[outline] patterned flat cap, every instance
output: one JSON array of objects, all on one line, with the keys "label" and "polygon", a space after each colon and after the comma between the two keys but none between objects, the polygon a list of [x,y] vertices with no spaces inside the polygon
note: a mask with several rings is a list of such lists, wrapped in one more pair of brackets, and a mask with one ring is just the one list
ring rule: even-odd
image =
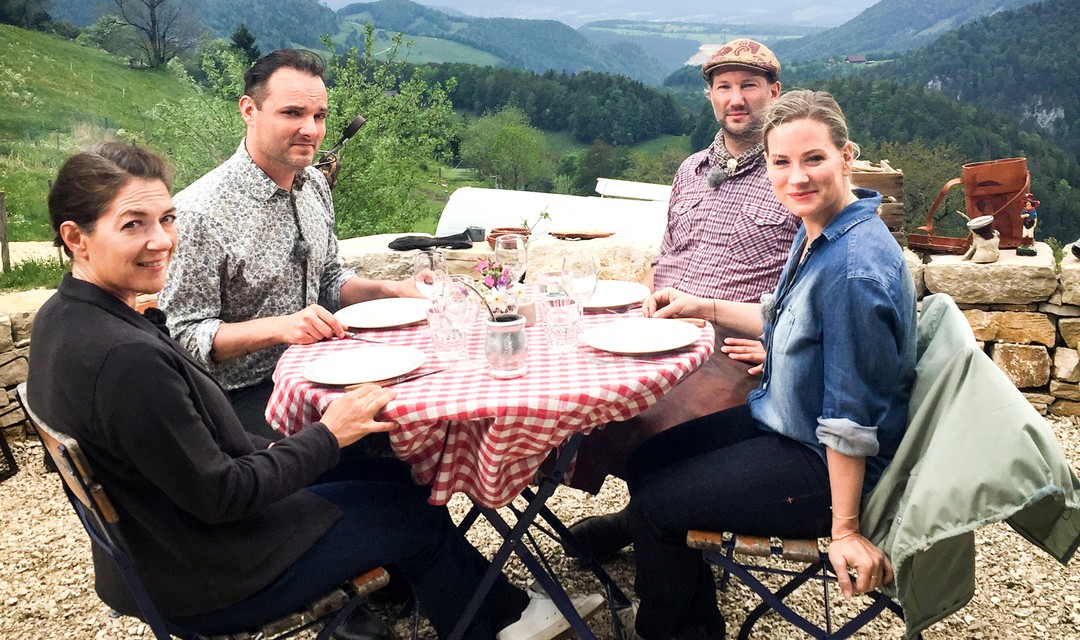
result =
[{"label": "patterned flat cap", "polygon": [[774,53],[765,45],[750,39],[740,38],[730,41],[719,48],[702,66],[702,75],[706,82],[710,82],[712,73],[721,67],[741,67],[765,73],[771,75],[773,81],[779,80],[781,65]]}]

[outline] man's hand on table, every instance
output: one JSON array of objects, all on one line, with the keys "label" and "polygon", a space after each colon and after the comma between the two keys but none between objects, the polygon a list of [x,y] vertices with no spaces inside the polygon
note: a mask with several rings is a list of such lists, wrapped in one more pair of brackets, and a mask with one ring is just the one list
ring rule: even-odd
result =
[{"label": "man's hand on table", "polygon": [[380,387],[376,385],[364,385],[354,390],[350,391],[335,399],[328,405],[320,420],[337,439],[339,447],[345,447],[372,433],[390,431],[398,426],[396,422],[378,421],[376,417],[388,403],[396,397],[396,393],[393,389]]},{"label": "man's hand on table", "polygon": [[747,374],[751,376],[761,375],[766,354],[764,347],[758,339],[751,339],[727,337],[719,350],[731,359],[752,364],[753,366],[747,370]]},{"label": "man's hand on table", "polygon": [[668,318],[693,318],[710,319],[706,313],[709,308],[710,300],[688,294],[671,287],[667,287],[653,293],[642,302],[642,312],[645,317]]},{"label": "man's hand on table", "polygon": [[295,313],[278,317],[278,329],[277,334],[281,343],[294,344],[309,344],[333,337],[345,337],[345,328],[332,313],[320,305],[313,304]]}]

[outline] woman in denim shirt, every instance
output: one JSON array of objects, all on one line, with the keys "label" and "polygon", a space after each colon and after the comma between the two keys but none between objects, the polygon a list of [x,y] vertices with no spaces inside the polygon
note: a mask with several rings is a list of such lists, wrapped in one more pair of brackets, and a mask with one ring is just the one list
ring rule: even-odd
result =
[{"label": "woman in denim shirt", "polygon": [[892,565],[881,551],[858,533],[861,496],[873,488],[904,434],[915,361],[916,315],[914,286],[899,246],[875,213],[882,197],[874,191],[852,190],[849,179],[858,148],[850,141],[842,110],[827,92],[796,91],[780,97],[771,107],[763,129],[768,174],[778,198],[803,223],[775,293],[755,304],[703,299],[668,288],[654,293],[643,305],[648,317],[702,317],[746,335],[762,335],[766,350],[760,386],[748,396],[748,404],[685,423],[646,441],[629,461],[630,517],[637,566],[636,591],[642,602],[634,615],[637,637],[650,640],[724,637],[724,620],[718,609],[712,573],[698,552],[685,546],[687,529],[730,531],[753,535],[809,538],[831,535],[829,555],[845,596],[868,592],[892,579]]}]

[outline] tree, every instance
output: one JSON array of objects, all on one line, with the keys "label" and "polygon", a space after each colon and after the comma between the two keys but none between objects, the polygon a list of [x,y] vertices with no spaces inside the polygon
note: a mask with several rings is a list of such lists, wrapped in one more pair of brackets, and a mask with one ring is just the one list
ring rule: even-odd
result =
[{"label": "tree", "polygon": [[116,15],[107,14],[102,16],[82,30],[76,39],[78,43],[103,50],[111,54],[126,57],[137,57],[141,50],[139,43],[139,35],[130,25],[120,20]]},{"label": "tree", "polygon": [[120,19],[137,30],[143,36],[140,44],[149,66],[156,68],[161,66],[177,55],[193,48],[202,32],[202,27],[190,4],[184,0],[112,0],[118,11]]},{"label": "tree", "polygon": [[468,125],[460,135],[461,141],[459,154],[466,165],[474,167],[483,174],[496,179],[496,185],[502,188],[539,190],[549,188],[553,179],[553,162],[544,151],[543,133],[531,126],[525,113],[517,107],[506,107],[495,113],[484,115]]},{"label": "tree", "polygon": [[50,15],[46,12],[52,0],[0,0],[0,23],[9,24],[28,29],[34,29],[50,21]]},{"label": "tree", "polygon": [[345,237],[409,231],[424,212],[418,201],[426,197],[419,187],[427,180],[420,170],[425,164],[445,154],[453,134],[452,107],[448,95],[453,86],[452,79],[443,84],[426,81],[423,69],[412,68],[400,59],[398,52],[404,39],[400,33],[394,36],[390,50],[375,57],[373,24],[367,23],[365,30],[365,44],[362,54],[351,48],[347,54],[337,54],[328,36],[323,42],[331,54],[330,67],[333,71],[329,86],[329,112],[327,122],[327,146],[332,145],[342,130],[358,115],[363,115],[368,123],[352,138],[341,157],[342,167],[334,193],[338,235]]},{"label": "tree", "polygon": [[231,35],[232,46],[237,50],[244,54],[249,64],[256,62],[262,55],[260,50],[256,43],[256,39],[244,22],[241,22]]}]

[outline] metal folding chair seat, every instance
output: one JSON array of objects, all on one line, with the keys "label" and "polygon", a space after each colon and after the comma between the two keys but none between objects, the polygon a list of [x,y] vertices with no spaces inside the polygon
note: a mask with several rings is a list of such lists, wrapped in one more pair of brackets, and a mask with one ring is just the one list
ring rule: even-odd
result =
[{"label": "metal folding chair seat", "polygon": [[141,619],[150,626],[156,640],[169,640],[175,636],[187,640],[268,640],[287,637],[320,623],[324,624],[316,640],[326,640],[354,609],[365,601],[368,595],[387,584],[390,577],[383,568],[375,568],[357,577],[295,612],[268,622],[248,632],[205,637],[196,631],[178,628],[165,619],[154,604],[133,563],[118,526],[119,516],[102,486],[95,480],[89,463],[76,440],[47,426],[31,408],[27,398],[26,385],[22,383],[17,387],[16,394],[28,420],[38,434],[59,471],[64,483],[64,491],[93,543],[107,554],[117,566],[141,612]]},{"label": "metal folding chair seat", "polygon": [[[820,551],[819,541],[790,539],[774,541],[768,538],[690,530],[687,536],[687,544],[692,548],[701,550],[706,561],[722,569],[720,589],[725,589],[732,574],[761,598],[762,602],[748,614],[739,632],[738,640],[748,640],[756,623],[770,611],[774,611],[786,620],[815,639],[839,640],[849,637],[875,618],[885,609],[892,610],[902,621],[903,613],[899,604],[883,593],[876,591],[866,594],[873,601],[858,614],[837,629],[833,629],[831,614],[829,584],[837,582],[827,555]],[[785,603],[785,599],[801,586],[810,581],[819,581],[822,588],[823,626],[808,619]],[[742,558],[766,558],[770,556],[808,565],[802,570],[794,570],[748,562]],[[754,574],[772,574],[786,577],[788,581],[774,591]]]}]

